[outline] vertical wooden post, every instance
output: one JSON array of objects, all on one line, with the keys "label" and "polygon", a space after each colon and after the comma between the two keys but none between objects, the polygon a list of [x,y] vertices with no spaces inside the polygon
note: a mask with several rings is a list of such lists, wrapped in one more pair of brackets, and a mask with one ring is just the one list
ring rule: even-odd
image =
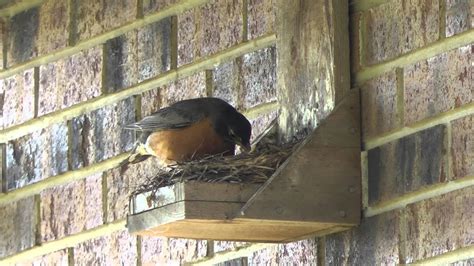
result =
[{"label": "vertical wooden post", "polygon": [[281,109],[279,120],[279,125],[281,138],[288,139],[305,129],[313,130],[322,119],[326,117],[349,89],[350,85],[349,73],[348,14],[347,1],[327,0],[297,0],[293,1],[277,0],[276,21],[277,43],[278,54],[277,61],[278,92]]}]

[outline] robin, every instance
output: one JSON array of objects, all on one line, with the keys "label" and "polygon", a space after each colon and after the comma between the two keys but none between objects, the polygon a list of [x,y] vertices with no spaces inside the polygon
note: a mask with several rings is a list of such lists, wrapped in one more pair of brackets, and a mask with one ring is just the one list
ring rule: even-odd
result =
[{"label": "robin", "polygon": [[247,119],[233,107],[222,99],[208,97],[185,100],[177,102],[168,107],[163,108],[135,123],[126,126],[123,128],[141,132],[141,136],[128,162],[133,163],[141,162],[151,156],[156,156],[165,165],[204,157],[204,156],[217,154],[234,155],[235,145],[239,145],[245,150],[250,150],[251,125]]}]

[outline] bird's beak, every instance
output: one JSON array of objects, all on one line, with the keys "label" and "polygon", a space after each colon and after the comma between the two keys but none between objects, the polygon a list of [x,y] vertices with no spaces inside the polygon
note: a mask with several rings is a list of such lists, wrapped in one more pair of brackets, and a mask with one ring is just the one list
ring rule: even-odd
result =
[{"label": "bird's beak", "polygon": [[235,137],[233,140],[237,145],[241,147],[241,149],[245,151],[245,152],[249,152],[251,151],[251,147],[250,143],[243,144],[242,140],[239,138]]}]

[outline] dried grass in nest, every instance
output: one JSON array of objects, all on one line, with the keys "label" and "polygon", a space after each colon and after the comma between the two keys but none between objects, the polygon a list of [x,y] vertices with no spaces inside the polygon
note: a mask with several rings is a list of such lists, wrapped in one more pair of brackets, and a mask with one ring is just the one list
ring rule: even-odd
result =
[{"label": "dried grass in nest", "polygon": [[210,156],[204,158],[177,164],[169,166],[167,170],[160,170],[155,177],[150,179],[135,190],[134,195],[149,191],[157,190],[158,188],[168,186],[179,182],[196,181],[213,183],[218,182],[241,183],[263,183],[268,180],[280,165],[289,157],[300,141],[296,140],[286,144],[280,145],[262,142],[258,143],[253,151],[249,153],[243,153],[233,156],[224,156],[221,154]]}]

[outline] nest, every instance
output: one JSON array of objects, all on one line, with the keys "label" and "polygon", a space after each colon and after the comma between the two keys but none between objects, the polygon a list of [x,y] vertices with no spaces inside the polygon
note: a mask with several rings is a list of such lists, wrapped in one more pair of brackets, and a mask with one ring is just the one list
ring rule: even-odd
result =
[{"label": "nest", "polygon": [[224,156],[220,154],[172,165],[166,169],[162,169],[157,173],[155,177],[150,179],[145,183],[138,187],[132,195],[136,195],[144,192],[156,190],[161,187],[172,185],[181,182],[194,181],[214,183],[217,182],[242,183],[265,183],[286,160],[296,148],[301,141],[295,139],[291,142],[282,145],[278,145],[273,142],[263,141],[257,143],[251,153],[243,153],[233,156]]}]

